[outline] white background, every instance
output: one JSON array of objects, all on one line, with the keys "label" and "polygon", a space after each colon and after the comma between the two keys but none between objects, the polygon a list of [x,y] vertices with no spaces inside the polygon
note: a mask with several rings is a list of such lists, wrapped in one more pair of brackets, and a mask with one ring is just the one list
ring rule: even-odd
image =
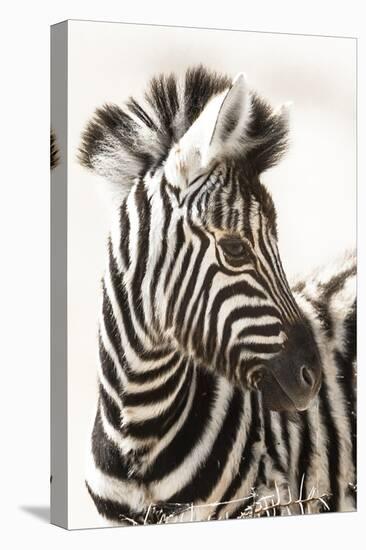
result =
[{"label": "white background", "polygon": [[[233,2],[210,2],[210,8],[196,1],[180,3],[139,2],[130,6],[122,2],[92,1],[85,3],[65,0],[59,6],[38,2],[14,2],[2,10],[1,50],[2,54],[1,73],[2,114],[1,118],[2,166],[1,235],[2,239],[1,300],[2,369],[1,404],[1,524],[0,537],[6,539],[5,548],[31,547],[44,548],[79,548],[81,544],[96,549],[103,545],[150,545],[162,548],[209,545],[216,549],[229,544],[265,548],[283,548],[284,541],[297,549],[317,547],[343,548],[349,546],[360,547],[357,539],[364,530],[363,517],[365,512],[364,451],[365,414],[363,406],[359,408],[359,512],[355,514],[324,515],[311,517],[241,522],[230,521],[208,524],[67,532],[47,524],[49,468],[49,175],[48,171],[49,87],[49,24],[68,18],[97,19],[272,31],[343,35],[365,37],[365,31],[361,27],[361,2],[272,2],[241,3],[236,6]],[[365,178],[364,164],[360,158],[359,183],[359,233],[361,245],[359,261],[360,305],[364,304],[365,259],[364,246],[365,217],[361,214],[366,195],[361,183]],[[359,98],[366,97],[364,45],[360,39]],[[359,129],[359,152],[365,151],[364,106],[360,103],[359,112],[362,122]],[[365,356],[364,343],[360,337],[359,356],[361,367]],[[360,307],[359,326],[365,326],[365,307]],[[359,388],[362,397],[365,386],[361,368]]]},{"label": "white background", "polygon": [[68,49],[68,109],[69,160],[68,171],[68,349],[69,528],[92,527],[101,523],[85,486],[85,450],[90,438],[90,425],[96,404],[97,319],[100,305],[100,280],[105,264],[107,233],[111,224],[106,182],[79,165],[76,153],[80,144],[81,134],[96,108],[107,102],[122,104],[131,94],[141,96],[150,78],[162,72],[183,75],[187,67],[202,63],[208,68],[234,76],[244,70],[250,86],[276,107],[291,99],[289,151],[279,165],[261,176],[273,196],[278,214],[279,247],[286,274],[291,279],[299,273],[303,277],[317,267],[327,264],[355,247],[356,233],[356,43],[355,39],[133,25],[110,23],[70,21]]}]

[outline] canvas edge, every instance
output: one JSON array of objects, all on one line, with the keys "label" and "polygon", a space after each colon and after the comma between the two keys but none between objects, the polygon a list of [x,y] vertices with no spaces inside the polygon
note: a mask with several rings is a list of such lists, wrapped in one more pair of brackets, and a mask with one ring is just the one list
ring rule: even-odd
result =
[{"label": "canvas edge", "polygon": [[50,203],[51,247],[51,410],[51,450],[50,523],[68,529],[68,460],[67,415],[67,163],[68,65],[68,21],[51,26],[51,128],[54,132],[58,154],[58,162],[51,172],[51,199]]}]

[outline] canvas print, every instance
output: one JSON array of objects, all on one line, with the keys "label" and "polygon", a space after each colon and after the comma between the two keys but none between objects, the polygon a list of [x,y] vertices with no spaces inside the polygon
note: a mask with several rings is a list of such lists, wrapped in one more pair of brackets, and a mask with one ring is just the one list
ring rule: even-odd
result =
[{"label": "canvas print", "polygon": [[[54,522],[69,527],[127,526],[355,511],[356,507],[356,295],[355,40],[351,39],[70,21],[54,30],[53,49],[56,57],[67,45],[63,70],[67,77],[63,91],[67,96],[63,115],[53,106],[51,141],[52,187],[65,185],[65,201],[53,190],[55,212],[64,205],[65,224],[55,228],[65,234],[64,259],[67,263],[65,297],[65,353],[54,378],[65,370],[67,377],[57,388],[59,412],[65,399],[65,427],[54,425],[54,446],[63,436],[67,449],[64,460],[54,451],[53,476]],[[55,238],[56,257],[61,249]]]}]

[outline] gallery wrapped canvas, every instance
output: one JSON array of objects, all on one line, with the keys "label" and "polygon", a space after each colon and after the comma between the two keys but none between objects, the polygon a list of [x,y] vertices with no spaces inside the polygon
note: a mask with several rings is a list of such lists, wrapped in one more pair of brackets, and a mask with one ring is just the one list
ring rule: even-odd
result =
[{"label": "gallery wrapped canvas", "polygon": [[355,120],[356,45],[354,39],[79,21],[67,21],[51,28],[52,325],[52,523],[71,528],[176,523],[356,511],[356,143]]}]

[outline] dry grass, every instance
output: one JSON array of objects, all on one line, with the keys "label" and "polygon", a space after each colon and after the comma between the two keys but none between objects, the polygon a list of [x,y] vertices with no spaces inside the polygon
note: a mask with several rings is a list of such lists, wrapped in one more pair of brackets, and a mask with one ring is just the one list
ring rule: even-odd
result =
[{"label": "dry grass", "polygon": [[287,498],[281,497],[278,487],[275,484],[275,490],[273,494],[263,496],[259,498],[254,498],[254,502],[245,511],[240,514],[239,518],[285,515],[303,515],[307,513],[313,513],[320,510],[329,511],[329,507],[327,501],[330,496],[327,492],[319,495],[315,487],[312,488],[307,495],[303,495],[304,476],[302,479],[298,499],[294,498],[289,487],[287,489]]},{"label": "dry grass", "polygon": [[[294,498],[289,487],[284,491],[280,491],[276,484],[273,492],[259,497],[254,488],[249,496],[225,502],[218,502],[199,505],[176,503],[164,503],[163,507],[160,505],[150,504],[145,515],[138,520],[124,516],[119,519],[131,525],[144,525],[174,523],[195,521],[195,512],[203,508],[214,509],[220,504],[234,504],[239,506],[248,502],[248,504],[244,509],[237,517],[237,519],[271,516],[294,515],[301,515],[313,513],[321,511],[329,511],[329,507],[327,501],[330,495],[326,493],[319,494],[314,486],[307,495],[303,495],[304,477],[302,479],[298,498]],[[206,521],[216,519],[208,511]],[[220,519],[228,519],[224,517]]]}]

